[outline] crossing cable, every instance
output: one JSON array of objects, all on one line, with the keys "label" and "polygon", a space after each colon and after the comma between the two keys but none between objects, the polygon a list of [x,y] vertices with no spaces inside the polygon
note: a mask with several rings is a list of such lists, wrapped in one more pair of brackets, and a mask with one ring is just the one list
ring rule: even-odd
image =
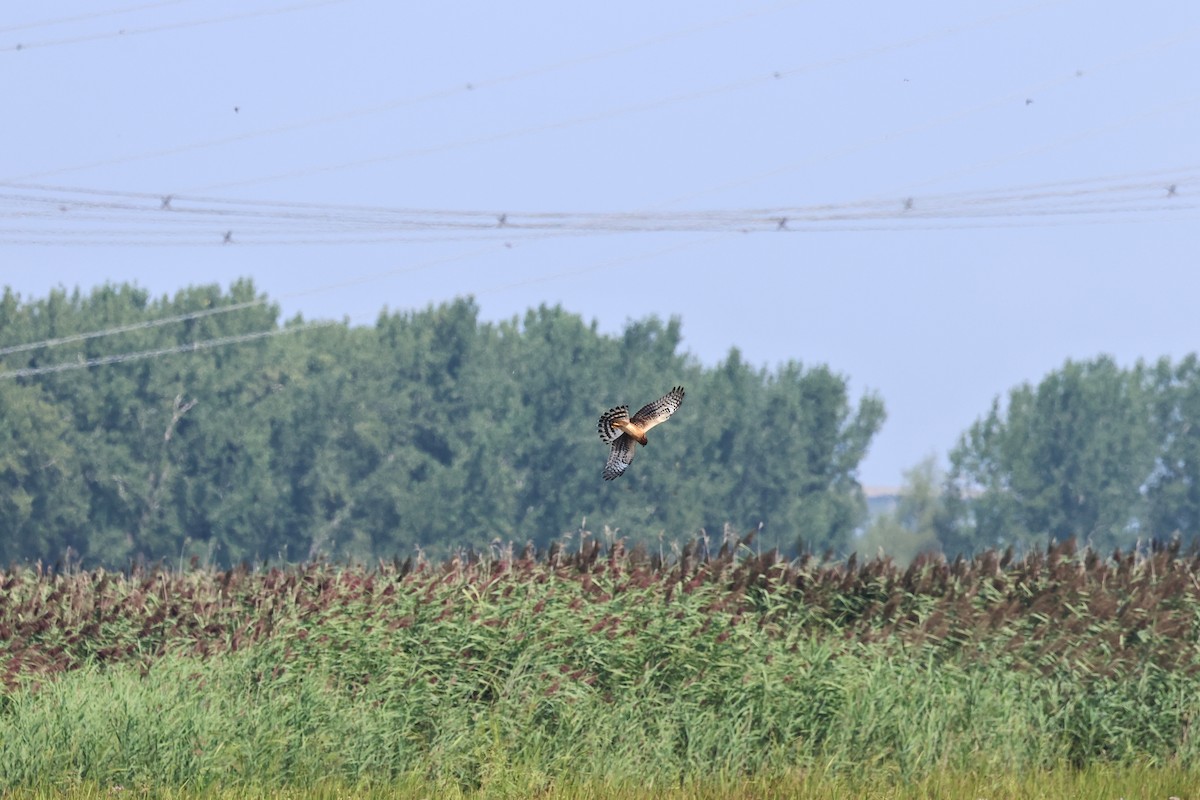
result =
[{"label": "crossing cable", "polygon": [[0,27],[0,34],[41,27],[48,27],[85,21],[99,18],[143,11],[190,2],[195,0],[160,0],[158,1],[135,6],[129,6],[101,11],[89,12],[72,16]]},{"label": "crossing cable", "polygon": [[[171,324],[263,306],[275,301],[265,298],[176,315],[93,331],[0,348],[0,357],[12,354],[51,347]],[[494,245],[422,262],[404,267],[350,278],[334,283],[281,295],[277,300],[284,300],[332,291],[402,274],[406,274],[471,258],[495,251]]]},{"label": "crossing cable", "polygon": [[171,324],[265,305],[268,301],[264,299],[204,310],[163,318],[139,322],[102,330],[76,334],[52,339],[0,348],[0,357],[16,353],[62,345],[76,342]]},{"label": "crossing cable", "polygon": [[[716,192],[757,181],[821,161],[847,155],[870,146],[905,135],[924,131],[941,124],[988,109],[1044,88],[1058,84],[1156,52],[1174,47],[1195,37],[1200,27],[1146,46],[1132,49],[1107,62],[1091,67],[1086,71],[1077,70],[1070,74],[1044,81],[1016,92],[1009,92],[1002,97],[939,117],[929,122],[894,132],[796,164],[791,164],[746,178],[670,199],[650,208],[660,208],[712,192]],[[1065,144],[1096,133],[1113,129],[1147,117],[1157,115],[1194,102],[1194,97],[1148,112],[1131,115],[1116,122],[1096,127],[1082,133],[1073,135],[1058,142],[986,162],[984,166],[1003,160],[1007,160]],[[161,199],[166,203],[174,196],[132,193],[109,193],[110,200],[99,202],[96,206],[114,209],[124,208],[143,212],[149,210],[143,205],[133,203],[123,206],[111,200],[113,194],[129,197]],[[236,214],[242,216],[264,216],[245,209],[187,209],[174,207],[170,210],[184,211],[190,214]],[[370,225],[370,220],[342,216],[329,222],[344,225]],[[289,216],[297,219],[303,216],[303,204],[287,205],[294,210]],[[267,216],[279,217],[285,204],[275,204],[275,210],[266,211]],[[33,185],[24,185],[31,189],[57,189],[82,192],[89,191]],[[44,198],[25,198],[9,195],[9,200],[46,202]],[[53,241],[22,239],[20,243],[41,244],[53,244]],[[977,166],[952,172],[952,176],[982,168]],[[374,209],[383,213],[400,213],[397,209]],[[449,214],[454,212],[415,211],[416,214],[435,213]],[[228,203],[233,201],[210,199],[215,203]],[[70,201],[73,206],[89,204]],[[253,205],[254,201],[245,201],[242,205]],[[9,186],[20,185],[8,181]],[[485,212],[490,216],[496,212]],[[211,243],[199,241],[195,244]],[[460,212],[466,214],[479,212]],[[491,227],[485,224],[480,227]]]},{"label": "crossing cable", "polygon": [[[1090,195],[1099,192],[1149,188],[1161,190],[1164,177],[1178,175],[1180,170],[1162,170],[1146,173],[1040,184],[1024,188],[933,196],[908,221],[903,220],[912,210],[899,214],[894,210],[886,213],[828,214],[821,216],[783,218],[777,227],[780,232],[870,231],[908,229],[955,229],[963,227],[955,221],[1010,215],[1050,215],[1094,213],[1087,209],[1072,210],[1059,208],[1010,211],[1003,208],[1004,203]],[[158,349],[0,372],[0,379],[39,375],[212,348],[334,323],[316,323],[306,326],[262,331]],[[0,348],[0,356],[246,309],[270,302],[263,299],[47,340]],[[487,287],[475,294],[487,294],[584,274],[703,245],[728,236],[729,231],[630,256],[616,257],[581,267]],[[492,246],[400,269],[371,274],[308,290],[287,293],[281,299],[329,291],[467,258],[495,250]],[[1196,203],[1176,203],[1173,191],[1167,200],[1145,210],[1196,210]],[[964,210],[957,213],[938,206],[938,201],[957,201]],[[1011,227],[1013,222],[976,222],[975,227]],[[1121,180],[1125,183],[1106,186],[1104,180]],[[1086,221],[1109,224],[1112,220],[1094,219]],[[968,208],[972,204],[985,207],[975,212]],[[825,206],[826,212],[838,207]],[[1170,184],[1174,190],[1181,182]]]},{"label": "crossing cable", "polygon": [[[1132,214],[1178,209],[1191,202],[1192,188],[1200,179],[1200,166],[1190,165],[1138,173],[923,196],[889,195],[848,202],[790,206],[673,211],[649,208],[615,212],[515,212],[406,208],[184,197],[171,198],[172,205],[153,193],[112,192],[56,186],[23,185],[26,194],[0,193],[0,210],[6,201],[19,204],[15,212],[0,211],[0,217],[26,218],[39,212],[20,208],[38,205],[78,210],[82,229],[0,228],[0,243],[58,245],[222,245],[319,245],[374,244],[392,241],[417,242],[502,240],[507,243],[553,237],[658,232],[768,232],[780,229],[779,219],[808,223],[884,219],[899,221],[940,217],[951,221],[998,216],[1027,217]],[[1018,153],[987,161],[987,165],[1064,145],[1199,101],[1200,96],[1140,113]],[[200,231],[93,226],[132,223],[137,217],[150,223],[162,218],[214,228],[206,239],[187,238]],[[99,199],[78,200],[62,193],[77,192]],[[28,193],[38,191],[55,192],[45,197]]]},{"label": "crossing cable", "polygon": [[[1132,48],[1105,62],[1066,72],[968,107],[948,112],[930,120],[852,143],[826,153],[705,188],[669,198],[650,207],[657,208],[672,206],[703,196],[746,186],[787,173],[794,172],[835,159],[845,157],[900,138],[928,131],[1029,97],[1051,88],[1079,80],[1098,72],[1183,45],[1200,35],[1200,25],[1156,41],[1148,45]],[[1197,98],[1191,97],[1170,106],[1129,116],[1116,123],[1091,129],[1079,137],[1155,115],[1194,103]],[[1024,152],[1011,157],[1015,158],[1028,153]],[[960,173],[954,172],[946,177],[952,177]]]},{"label": "crossing cable", "polygon": [[499,76],[431,90],[419,95],[393,98],[384,102],[331,114],[309,117],[270,127],[219,138],[196,141],[172,147],[26,174],[9,179],[13,181],[33,180],[66,173],[112,166],[173,155],[336,123],[381,113],[526,79],[592,62],[610,58],[755,17],[776,12],[811,0],[789,0],[770,6],[766,6],[620,46]]},{"label": "crossing cable", "polygon": [[309,0],[309,2],[296,3],[288,6],[239,12],[222,16],[146,26],[138,28],[129,28],[39,41],[18,43],[0,48],[0,52],[15,52],[35,48],[69,45],[101,40],[190,28],[276,15],[348,2],[350,0]]},{"label": "crossing cable", "polygon": [[864,49],[850,54],[796,65],[792,67],[754,75],[687,92],[546,123],[535,124],[477,136],[413,148],[397,153],[383,154],[317,166],[300,168],[258,177],[214,183],[185,189],[180,192],[194,193],[228,189],[292,179],[420,157],[473,146],[496,143],[533,134],[580,126],[627,115],[656,110],[736,91],[806,73],[818,71],[920,45],[964,31],[992,25],[1029,12],[1075,0],[1042,0],[1031,5],[974,20],[934,32]]},{"label": "crossing cable", "polygon": [[223,346],[332,326],[341,324],[333,321],[322,321],[295,326],[230,336],[164,348],[106,356],[72,362],[67,362],[41,367],[32,367],[0,372],[0,379],[14,379],[68,371],[188,352],[193,352]]}]

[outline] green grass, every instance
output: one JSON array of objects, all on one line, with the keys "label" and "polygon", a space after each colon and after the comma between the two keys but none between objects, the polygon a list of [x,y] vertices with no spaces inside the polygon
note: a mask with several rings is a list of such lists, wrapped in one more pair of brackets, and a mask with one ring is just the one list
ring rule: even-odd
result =
[{"label": "green grass", "polygon": [[1187,797],[1200,781],[1200,761],[1190,726],[1200,710],[1199,601],[1193,561],[1162,552],[1145,562],[1095,562],[1068,552],[1006,565],[984,559],[964,565],[928,563],[903,573],[877,561],[861,566],[783,565],[752,558],[655,569],[622,559],[372,571],[318,565],[289,571],[160,573],[136,576],[0,574],[0,655],[9,687],[0,697],[0,784],[15,796],[249,796],[277,790],[278,796],[817,797]]},{"label": "green grass", "polygon": [[[878,645],[835,650],[825,642],[786,637],[771,640],[748,630],[721,643],[685,635],[676,623],[622,645],[602,635],[565,643],[525,647],[466,627],[455,641],[425,642],[418,628],[410,639],[336,629],[337,639],[285,656],[268,644],[202,661],[193,656],[164,656],[144,674],[135,666],[84,667],[39,687],[8,693],[0,720],[0,776],[8,786],[84,780],[110,785],[194,786],[315,785],[330,779],[352,786],[416,775],[435,784],[474,790],[520,774],[536,782],[566,775],[601,785],[610,782],[657,791],[715,774],[730,776],[783,773],[798,767],[850,776],[862,773],[915,781],[946,771],[994,774],[1056,766],[1086,747],[1092,760],[1159,765],[1195,762],[1194,746],[1181,735],[1180,718],[1190,719],[1200,695],[1194,681],[1167,673],[1130,680],[1083,683],[1068,675],[1054,678],[1004,668],[900,658]],[[607,670],[602,681],[563,668],[567,663]],[[475,651],[467,668],[448,665],[469,646]]]},{"label": "green grass", "polygon": [[515,773],[478,789],[466,791],[455,785],[413,777],[399,779],[388,785],[349,784],[330,781],[303,788],[281,788],[277,786],[188,788],[87,782],[0,792],[4,800],[111,800],[115,798],[162,798],[166,800],[242,800],[249,796],[271,800],[342,800],[349,797],[367,800],[415,800],[434,797],[455,800],[474,798],[539,798],[543,800],[702,800],[766,798],[810,798],[814,800],[956,800],[982,798],[993,800],[1159,800],[1194,798],[1200,774],[1169,767],[1109,766],[1077,770],[1066,768],[991,775],[974,772],[946,771],[907,783],[887,774],[871,774],[856,778],[827,773],[803,772],[745,778],[712,777],[667,787],[649,787],[630,782],[573,780],[569,777],[551,780],[540,774]]}]

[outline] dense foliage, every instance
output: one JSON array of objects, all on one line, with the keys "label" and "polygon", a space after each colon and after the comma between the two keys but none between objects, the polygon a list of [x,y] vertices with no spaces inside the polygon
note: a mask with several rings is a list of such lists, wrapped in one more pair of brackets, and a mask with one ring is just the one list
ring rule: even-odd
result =
[{"label": "dense foliage", "polygon": [[1105,557],[1064,544],[1018,558],[995,552],[952,562],[924,557],[905,570],[887,562],[780,561],[733,537],[712,555],[698,542],[672,558],[588,540],[578,549],[354,568],[319,564],[283,569],[45,573],[29,567],[0,573],[0,650],[5,682],[0,723],[0,775],[9,786],[66,779],[193,786],[388,781],[413,773],[464,788],[476,788],[513,771],[548,785],[574,776],[663,786],[710,775],[754,775],[815,766],[846,774],[892,770],[910,779],[950,771],[1021,773],[1063,765],[1154,764],[1194,768],[1200,753],[1188,730],[1200,707],[1200,556],[1173,547]]},{"label": "dense foliage", "polygon": [[[823,367],[787,363],[772,371],[748,366],[735,351],[713,369],[680,352],[680,321],[631,321],[620,336],[609,336],[559,308],[542,307],[502,324],[481,323],[473,301],[460,300],[414,313],[382,313],[374,326],[332,325],[225,346],[72,370],[0,378],[0,563],[26,559],[61,560],[69,551],[90,566],[194,555],[221,565],[259,558],[302,560],[322,555],[360,559],[510,541],[546,544],[583,523],[640,538],[684,538],[731,523],[748,527],[764,523],[764,537],[781,546],[846,549],[866,510],[855,472],[883,418],[882,402],[870,394],[852,403],[844,378]],[[169,300],[123,284],[25,302],[9,291],[0,302],[0,371],[8,372],[172,347],[279,328],[279,310],[242,281],[225,292],[214,286],[188,288]],[[687,402],[620,480],[609,485],[599,479],[607,450],[595,435],[596,418],[610,405],[647,403],[678,383],[687,386]],[[141,323],[229,308],[237,309],[160,326]],[[103,337],[73,338],[117,326],[131,329]],[[54,346],[18,350],[17,345],[67,338]]]},{"label": "dense foliage", "polygon": [[1200,361],[1193,353],[1174,365],[1167,359],[1123,369],[1107,356],[1081,362],[1069,361],[1034,386],[1026,383],[1010,391],[1003,406],[998,397],[990,411],[970,428],[950,455],[951,467],[946,483],[946,513],[937,525],[940,541],[948,553],[1015,544],[1036,546],[1050,538],[1077,538],[1101,549],[1132,546],[1138,539],[1196,536],[1200,531]]},{"label": "dense foliage", "polygon": [[[852,401],[844,378],[825,367],[786,363],[771,371],[746,365],[736,349],[712,368],[682,353],[680,321],[633,320],[615,337],[559,308],[542,307],[500,324],[482,322],[471,299],[409,313],[382,312],[373,327],[279,321],[279,311],[247,281],[224,290],[203,285],[157,300],[135,287],[113,285],[26,302],[7,290],[0,304],[0,562],[74,560],[93,566],[195,556],[220,566],[257,558],[298,562],[320,556],[363,560],[423,551],[434,558],[458,547],[531,542],[540,547],[584,526],[651,543],[762,522],[761,540],[788,553],[885,549],[905,561],[929,549],[956,554],[1075,538],[1103,550],[1153,538],[1194,537],[1200,529],[1200,358],[1120,366],[1107,356],[1066,364],[1037,383],[1015,387],[962,435],[944,476],[933,459],[911,469],[895,512],[876,519],[861,537],[866,510],[856,470],[884,419],[882,400],[870,393]],[[689,389],[685,405],[618,482],[598,479],[607,450],[595,435],[595,420],[609,405],[646,403],[678,383]],[[65,371],[25,372],[262,333],[277,334],[226,345]]]}]

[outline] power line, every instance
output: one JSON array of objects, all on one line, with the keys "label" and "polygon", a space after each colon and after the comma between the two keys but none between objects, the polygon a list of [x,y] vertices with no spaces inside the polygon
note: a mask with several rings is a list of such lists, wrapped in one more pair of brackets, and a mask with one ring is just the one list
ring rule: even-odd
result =
[{"label": "power line", "polygon": [[1026,148],[1016,152],[986,159],[976,163],[944,173],[934,178],[911,184],[912,188],[918,188],[976,172],[1004,163],[1038,153],[1042,153],[1068,145],[1077,143],[1102,133],[1107,133],[1147,119],[1171,113],[1196,104],[1200,101],[1200,94],[1197,94],[1119,118],[1119,119],[1064,136],[1050,142]]},{"label": "power line", "polygon": [[132,28],[124,28],[117,30],[29,42],[24,42],[0,48],[0,52],[16,52],[30,49],[77,44],[94,41],[163,32],[198,27],[294,12],[347,2],[350,0],[308,0],[310,1],[271,9],[263,9],[235,13],[217,17],[210,17],[178,22]]},{"label": "power line", "polygon": [[779,11],[811,0],[789,0],[782,3],[766,6],[611,48],[499,76],[436,89],[417,95],[394,98],[383,102],[331,114],[308,117],[279,125],[215,139],[202,140],[172,147],[26,174],[12,179],[18,181],[32,180],[72,172],[117,165],[178,154],[355,119],[476,91],[482,88],[490,88],[625,54],[680,38]]},{"label": "power line", "polygon": [[930,42],[968,30],[992,25],[1026,13],[1075,0],[1043,0],[1037,3],[997,15],[990,15],[977,20],[915,37],[862,50],[844,56],[812,62],[750,76],[695,90],[565,119],[413,148],[396,153],[382,154],[316,166],[304,167],[259,177],[220,182],[189,188],[187,192],[204,192],[237,188],[381,164],[486,144],[490,144],[535,134],[579,126],[628,115],[663,109],[776,81],[780,79],[842,65]]},{"label": "power line", "polygon": [[[583,125],[625,115],[661,109],[790,77],[875,57],[990,25],[1075,0],[1043,0],[1014,9],[906,39],[869,48],[842,56],[798,65],[684,93],[562,120],[534,125],[415,148],[400,152],[281,172],[262,177],[220,182],[187,189],[191,193],[228,189],[390,162]],[[37,179],[68,172],[114,165],[180,153],[374,114],[522,79],[587,62],[610,57],[790,6],[793,2],[744,13],[604,51],[491,79],[460,85],[336,114],[308,118],[292,123],[243,134],[61,168],[28,173],[10,180],[17,181]]]},{"label": "power line", "polygon": [[16,353],[45,348],[155,327],[221,314],[228,313],[267,304],[267,299],[258,300],[151,320],[95,331],[0,348],[0,357]]},{"label": "power line", "polygon": [[164,348],[101,357],[40,367],[34,367],[0,372],[0,379],[23,378],[145,359],[189,352],[194,352],[271,337],[296,333],[339,324],[334,322],[317,322],[303,325],[224,337]]},{"label": "power line", "polygon": [[[550,237],[637,233],[742,232],[775,232],[781,219],[810,223],[881,219],[906,220],[937,217],[950,221],[1002,215],[1014,220],[1051,216],[1133,216],[1183,208],[1200,182],[1200,167],[1194,165],[1115,176],[924,196],[902,194],[852,202],[770,207],[672,211],[651,209],[611,212],[575,212],[468,210],[343,205],[175,196],[42,185],[18,185],[19,192],[0,192],[0,218],[21,219],[20,225],[0,226],[0,243],[58,246],[285,246],[377,244],[387,242],[422,243],[458,241],[524,241]],[[1177,102],[1039,147],[1047,149],[1179,107]],[[1175,186],[1168,198],[1166,186]]]},{"label": "power line", "polygon": [[189,2],[194,2],[194,0],[161,0],[157,2],[100,11],[90,12],[82,14],[8,26],[0,28],[0,34],[41,27],[48,27],[96,19],[108,16],[114,16],[159,8]]},{"label": "power line", "polygon": [[[1055,216],[1087,216],[1083,223],[1111,224],[1111,217],[1097,217],[1126,211],[1175,213],[1200,209],[1200,203],[1181,199],[1179,188],[1200,181],[1195,167],[997,189],[936,195],[904,201],[862,201],[853,204],[745,210],[736,213],[756,215],[776,232],[797,233],[848,231],[943,230],[951,229],[1012,227],[1018,224],[1039,227],[1056,223]],[[0,378],[23,377],[160,356],[251,340],[292,330],[284,329],[226,337],[197,343],[0,373]],[[263,299],[62,337],[0,348],[1,356],[247,309],[268,303]],[[546,274],[480,289],[478,295],[576,276],[705,244],[728,235],[731,231],[724,227],[714,236],[691,240],[635,255],[618,257],[577,268]],[[397,269],[357,277],[280,296],[284,299],[325,292],[494,252],[492,246]],[[718,220],[728,211],[685,214],[617,214],[608,216],[629,219],[651,217],[667,219],[671,217]],[[1120,192],[1117,202],[1104,195]],[[1127,216],[1123,221],[1148,221]],[[571,217],[565,214],[552,214],[558,219]]]},{"label": "power line", "polygon": [[[0,380],[31,377],[192,352],[339,324],[332,322],[318,322],[305,325],[237,335],[162,348],[118,354],[45,366],[24,368],[0,372]],[[587,273],[694,247],[714,241],[721,236],[710,236],[635,255],[614,258],[573,269],[482,289],[477,294],[486,294]],[[257,306],[267,302],[263,300],[186,314],[93,332],[0,349],[0,356],[35,349],[144,328]],[[412,271],[412,268],[364,276],[319,288],[290,293],[287,297],[302,296],[316,292],[346,287],[403,271]],[[471,252],[429,263],[439,264],[479,254]]]},{"label": "power line", "polygon": [[[900,138],[929,131],[955,121],[1016,102],[1054,87],[1070,83],[1097,72],[1182,45],[1200,35],[1199,26],[1143,46],[1133,48],[1106,62],[1069,71],[962,109],[957,109],[924,122],[846,145],[833,151],[813,156],[804,160],[772,168],[752,175],[673,197],[652,207],[659,208],[749,185],[837,158],[845,157]],[[1150,112],[1151,115],[1192,103],[1196,98],[1189,98],[1157,111]],[[1115,127],[1143,118],[1148,115],[1144,112],[1122,118]],[[1087,135],[1103,130],[1107,130],[1110,126],[1096,126]],[[948,174],[953,176],[974,170],[970,169]]]},{"label": "power line", "polygon": [[[303,325],[224,337],[168,347],[106,356],[40,367],[33,367],[0,372],[0,379],[30,377],[203,350],[339,324],[335,322],[316,322]],[[581,275],[708,244],[725,237],[730,233],[720,233],[713,236],[690,240],[639,254],[616,257],[579,267],[483,288],[473,294],[488,294]],[[83,334],[0,349],[0,356],[32,349],[177,322],[198,317],[229,312],[264,304],[266,299],[165,318]],[[778,230],[789,233],[843,231],[876,231],[897,230],[895,223],[863,223],[864,217],[848,220],[854,224],[836,226],[811,224],[803,220],[794,221],[798,227],[779,226]],[[382,277],[477,255],[484,251],[474,251],[404,269],[364,276],[313,289],[289,293],[282,297],[293,297],[331,290],[366,282]],[[1161,205],[1162,210],[1183,211],[1200,209],[1200,203]],[[980,228],[1010,227],[1012,223],[1003,219],[975,223]],[[924,230],[957,228],[949,224],[918,223],[914,227]],[[1108,224],[1107,220],[1089,220],[1097,224]]]},{"label": "power line", "polygon": [[[9,346],[0,348],[0,357],[7,355],[109,336],[243,310],[266,305],[271,301],[263,299],[175,315],[55,338]],[[402,274],[406,274],[471,258],[495,251],[495,247],[487,247],[422,262],[395,269],[345,279],[341,281],[312,288],[285,293],[277,299],[282,301],[336,290]]]},{"label": "power line", "polygon": [[[533,134],[573,127],[628,114],[650,111],[760,84],[785,76],[824,68],[919,44],[965,30],[990,24],[1067,0],[1053,0],[946,29],[841,57],[718,85],[695,91],[581,116],[387,154],[276,173],[266,176],[217,183],[192,189],[197,192],[236,188],[384,163],[472,146],[494,143]],[[1105,62],[1068,72],[1004,94],[991,100],[941,115],[930,121],[878,136],[817,156],[713,187],[672,198],[653,207],[672,205],[707,194],[723,191],[848,155],[909,135],[926,131],[1036,94],[1054,86],[1065,84],[1091,74],[1174,48],[1194,39],[1200,32],[1200,26],[1146,45],[1133,48]],[[1083,135],[1090,135],[1143,118],[1147,112],[1132,115],[1110,126],[1098,126]],[[1168,105],[1164,110],[1148,112],[1153,115],[1188,105],[1192,100],[1186,99]]]}]

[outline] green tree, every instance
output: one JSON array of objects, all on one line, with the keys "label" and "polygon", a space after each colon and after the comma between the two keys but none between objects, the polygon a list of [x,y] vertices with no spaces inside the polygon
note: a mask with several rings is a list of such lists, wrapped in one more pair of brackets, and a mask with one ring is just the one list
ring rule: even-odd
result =
[{"label": "green tree", "polygon": [[[873,394],[851,403],[845,380],[826,368],[788,364],[774,371],[749,367],[735,351],[715,369],[705,369],[683,351],[680,319],[630,321],[619,336],[609,336],[562,308],[543,306],[499,325],[483,323],[471,298],[409,312],[382,312],[374,326],[353,328],[343,324],[196,351],[186,345],[246,333],[274,333],[305,324],[299,317],[280,326],[278,310],[246,280],[228,287],[196,286],[159,299],[128,285],[103,285],[88,293],[59,291],[27,303],[9,291],[0,302],[0,348],[59,337],[57,344],[9,350],[3,357],[6,370],[122,356],[121,362],[11,380],[0,386],[0,412],[9,428],[0,472],[12,486],[0,515],[10,531],[9,557],[58,557],[70,546],[96,564],[197,555],[227,564],[245,559],[389,556],[420,546],[432,552],[509,540],[546,546],[565,531],[608,526],[631,538],[685,539],[731,522],[743,529],[763,522],[779,544],[844,547],[865,510],[854,473],[883,417],[882,403]],[[647,402],[679,383],[689,390],[683,413],[652,438],[648,453],[618,482],[599,479],[606,452],[596,435],[595,420],[610,405]],[[124,359],[126,353],[186,348],[150,358]]]},{"label": "green tree", "polygon": [[85,495],[80,491],[80,477],[71,442],[72,438],[70,424],[60,408],[50,402],[36,386],[21,386],[9,381],[0,381],[0,532],[0,560],[6,563],[28,558],[52,562],[62,559],[69,548],[78,554],[86,554],[88,547],[86,536],[87,507]]},{"label": "green tree", "polygon": [[1109,356],[1083,362],[1068,361],[1034,388],[1027,383],[1010,391],[1005,409],[997,399],[987,417],[975,422],[952,452],[946,497],[951,516],[943,532],[943,544],[950,553],[1018,543],[1041,544],[1048,538],[1062,540],[1073,537],[1101,549],[1130,544],[1144,515],[1142,488],[1153,468],[1157,452],[1150,395],[1146,389],[1144,365],[1123,371]]},{"label": "green tree", "polygon": [[772,373],[747,366],[735,348],[726,361],[700,379],[697,406],[693,412],[693,428],[687,442],[691,451],[683,461],[705,477],[695,487],[707,497],[696,504],[703,511],[706,530],[720,530],[727,521],[742,529],[764,525],[763,542],[789,550],[800,548],[847,550],[852,532],[864,520],[867,506],[855,473],[885,415],[881,399],[870,393],[853,405],[845,379],[823,366],[808,368],[791,361]]},{"label": "green tree", "polygon": [[1150,372],[1154,399],[1154,417],[1160,450],[1158,459],[1146,487],[1146,528],[1153,536],[1164,537],[1180,535],[1192,538],[1200,534],[1200,362],[1195,354],[1190,354],[1174,367],[1167,358],[1161,359]]}]

